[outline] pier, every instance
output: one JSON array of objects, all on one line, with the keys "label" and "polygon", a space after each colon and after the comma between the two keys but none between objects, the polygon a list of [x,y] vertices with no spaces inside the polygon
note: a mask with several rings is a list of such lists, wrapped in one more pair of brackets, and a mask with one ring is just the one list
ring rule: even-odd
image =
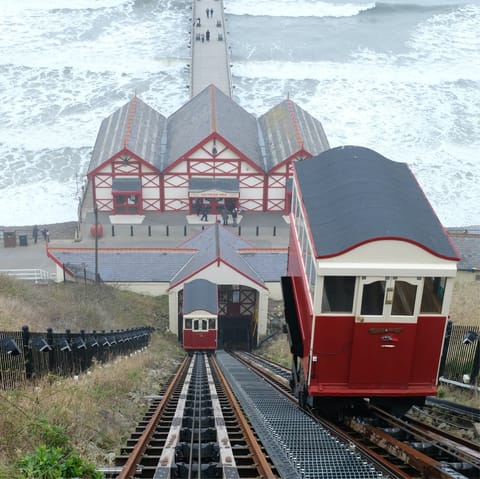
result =
[{"label": "pier", "polygon": [[228,96],[232,97],[232,89],[229,48],[227,43],[223,0],[193,0],[192,11],[192,23],[191,46],[192,53],[190,87],[190,93],[191,99],[210,85],[213,84]]}]

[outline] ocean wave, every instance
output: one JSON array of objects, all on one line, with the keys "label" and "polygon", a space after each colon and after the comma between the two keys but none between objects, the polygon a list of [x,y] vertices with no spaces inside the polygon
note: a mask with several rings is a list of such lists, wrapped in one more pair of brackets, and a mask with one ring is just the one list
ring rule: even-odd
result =
[{"label": "ocean wave", "polygon": [[424,3],[404,3],[394,4],[381,2],[377,2],[374,8],[363,10],[358,14],[364,15],[368,15],[404,13],[414,13],[435,11],[454,8],[458,6],[458,4],[450,3],[430,3],[432,4]]},{"label": "ocean wave", "polygon": [[23,11],[36,10],[47,11],[70,10],[92,10],[116,7],[124,5],[132,6],[135,0],[99,0],[95,1],[89,0],[52,0],[40,2],[37,0],[23,0],[20,2],[9,2],[2,6],[2,13],[5,14],[19,13]]},{"label": "ocean wave", "polygon": [[283,0],[276,2],[274,8],[270,0],[237,0],[226,4],[226,13],[233,15],[241,15],[287,17],[348,17],[355,16],[365,11],[375,8],[375,2],[353,3],[348,2],[342,3],[315,2],[301,1]]}]

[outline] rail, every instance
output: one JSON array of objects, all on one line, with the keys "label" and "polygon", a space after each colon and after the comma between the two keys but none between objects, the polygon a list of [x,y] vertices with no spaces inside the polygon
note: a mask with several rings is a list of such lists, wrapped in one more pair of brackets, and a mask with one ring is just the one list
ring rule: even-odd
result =
[{"label": "rail", "polygon": [[1,269],[0,273],[17,279],[25,280],[34,282],[36,284],[44,284],[54,279],[55,276],[47,271],[40,269]]}]

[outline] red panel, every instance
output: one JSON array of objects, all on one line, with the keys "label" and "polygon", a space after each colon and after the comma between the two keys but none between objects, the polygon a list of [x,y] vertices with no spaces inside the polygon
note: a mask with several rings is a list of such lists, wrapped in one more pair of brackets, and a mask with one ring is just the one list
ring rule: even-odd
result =
[{"label": "red panel", "polygon": [[408,388],[415,344],[416,324],[384,323],[356,323],[354,327],[349,385],[353,388],[366,387],[374,389],[391,388]]},{"label": "red panel", "polygon": [[315,333],[313,349],[313,356],[317,356],[317,361],[312,363],[311,383],[320,382],[320,383],[347,384],[348,382],[351,359],[352,343],[354,324],[354,316],[317,316],[315,322]]},{"label": "red panel", "polygon": [[184,338],[183,345],[184,349],[189,350],[197,350],[216,349],[217,332],[216,330],[200,331],[184,330],[183,337]]},{"label": "red panel", "polygon": [[438,371],[444,339],[444,334],[446,323],[446,317],[438,316],[419,316],[418,319],[413,362],[414,367],[412,368],[410,382],[413,384],[436,384]]}]

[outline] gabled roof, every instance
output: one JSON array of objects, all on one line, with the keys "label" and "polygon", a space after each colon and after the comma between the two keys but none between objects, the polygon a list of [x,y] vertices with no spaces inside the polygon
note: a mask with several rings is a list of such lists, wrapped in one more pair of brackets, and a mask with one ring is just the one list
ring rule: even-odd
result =
[{"label": "gabled roof", "polygon": [[[98,249],[98,262],[101,279],[106,282],[168,282],[188,261],[195,253],[191,251],[165,250],[106,250]],[[75,249],[49,248],[48,255],[59,265],[63,264],[77,276],[82,276],[84,267],[89,279],[94,279],[95,263],[94,249]]]},{"label": "gabled roof", "polygon": [[251,245],[226,229],[217,223],[215,223],[179,247],[180,248],[196,249],[198,251],[180,271],[172,278],[170,288],[174,287],[215,262],[221,262],[233,268],[241,274],[264,287],[264,281],[258,274],[242,257],[238,250],[252,247]]},{"label": "gabled roof", "polygon": [[313,158],[294,163],[300,194],[308,217],[306,221],[310,229],[317,257],[336,256],[366,242],[382,239],[399,239],[414,243],[437,256],[452,260],[457,260],[457,254],[441,224],[407,164],[394,162],[367,148],[355,146],[346,146],[328,150]]},{"label": "gabled roof", "polygon": [[279,282],[281,277],[286,275],[288,256],[287,250],[277,251],[272,252],[264,251],[240,251],[241,257],[252,269],[256,271],[261,278],[266,282]]},{"label": "gabled roof", "polygon": [[195,311],[199,311],[200,310],[209,312],[213,314],[218,314],[218,289],[216,284],[204,279],[196,279],[186,283],[185,282],[183,294],[183,314],[189,314]]},{"label": "gabled roof", "polygon": [[256,118],[240,106],[215,86],[211,84],[168,118],[168,149],[166,163],[162,165],[162,170],[180,158],[211,135],[216,134],[223,138],[257,165],[264,171],[264,165],[258,141],[258,131]]},{"label": "gabled roof", "polygon": [[161,143],[163,131],[165,127],[166,118],[135,96],[134,98],[111,115],[103,120],[98,133],[88,171],[90,172],[123,150],[127,150],[158,168],[161,154]]},{"label": "gabled roof", "polygon": [[291,100],[287,99],[271,109],[259,118],[259,121],[264,138],[268,164],[267,170],[271,169],[297,153],[302,152],[308,153],[312,156],[317,155],[329,148],[329,144],[321,123]]}]

